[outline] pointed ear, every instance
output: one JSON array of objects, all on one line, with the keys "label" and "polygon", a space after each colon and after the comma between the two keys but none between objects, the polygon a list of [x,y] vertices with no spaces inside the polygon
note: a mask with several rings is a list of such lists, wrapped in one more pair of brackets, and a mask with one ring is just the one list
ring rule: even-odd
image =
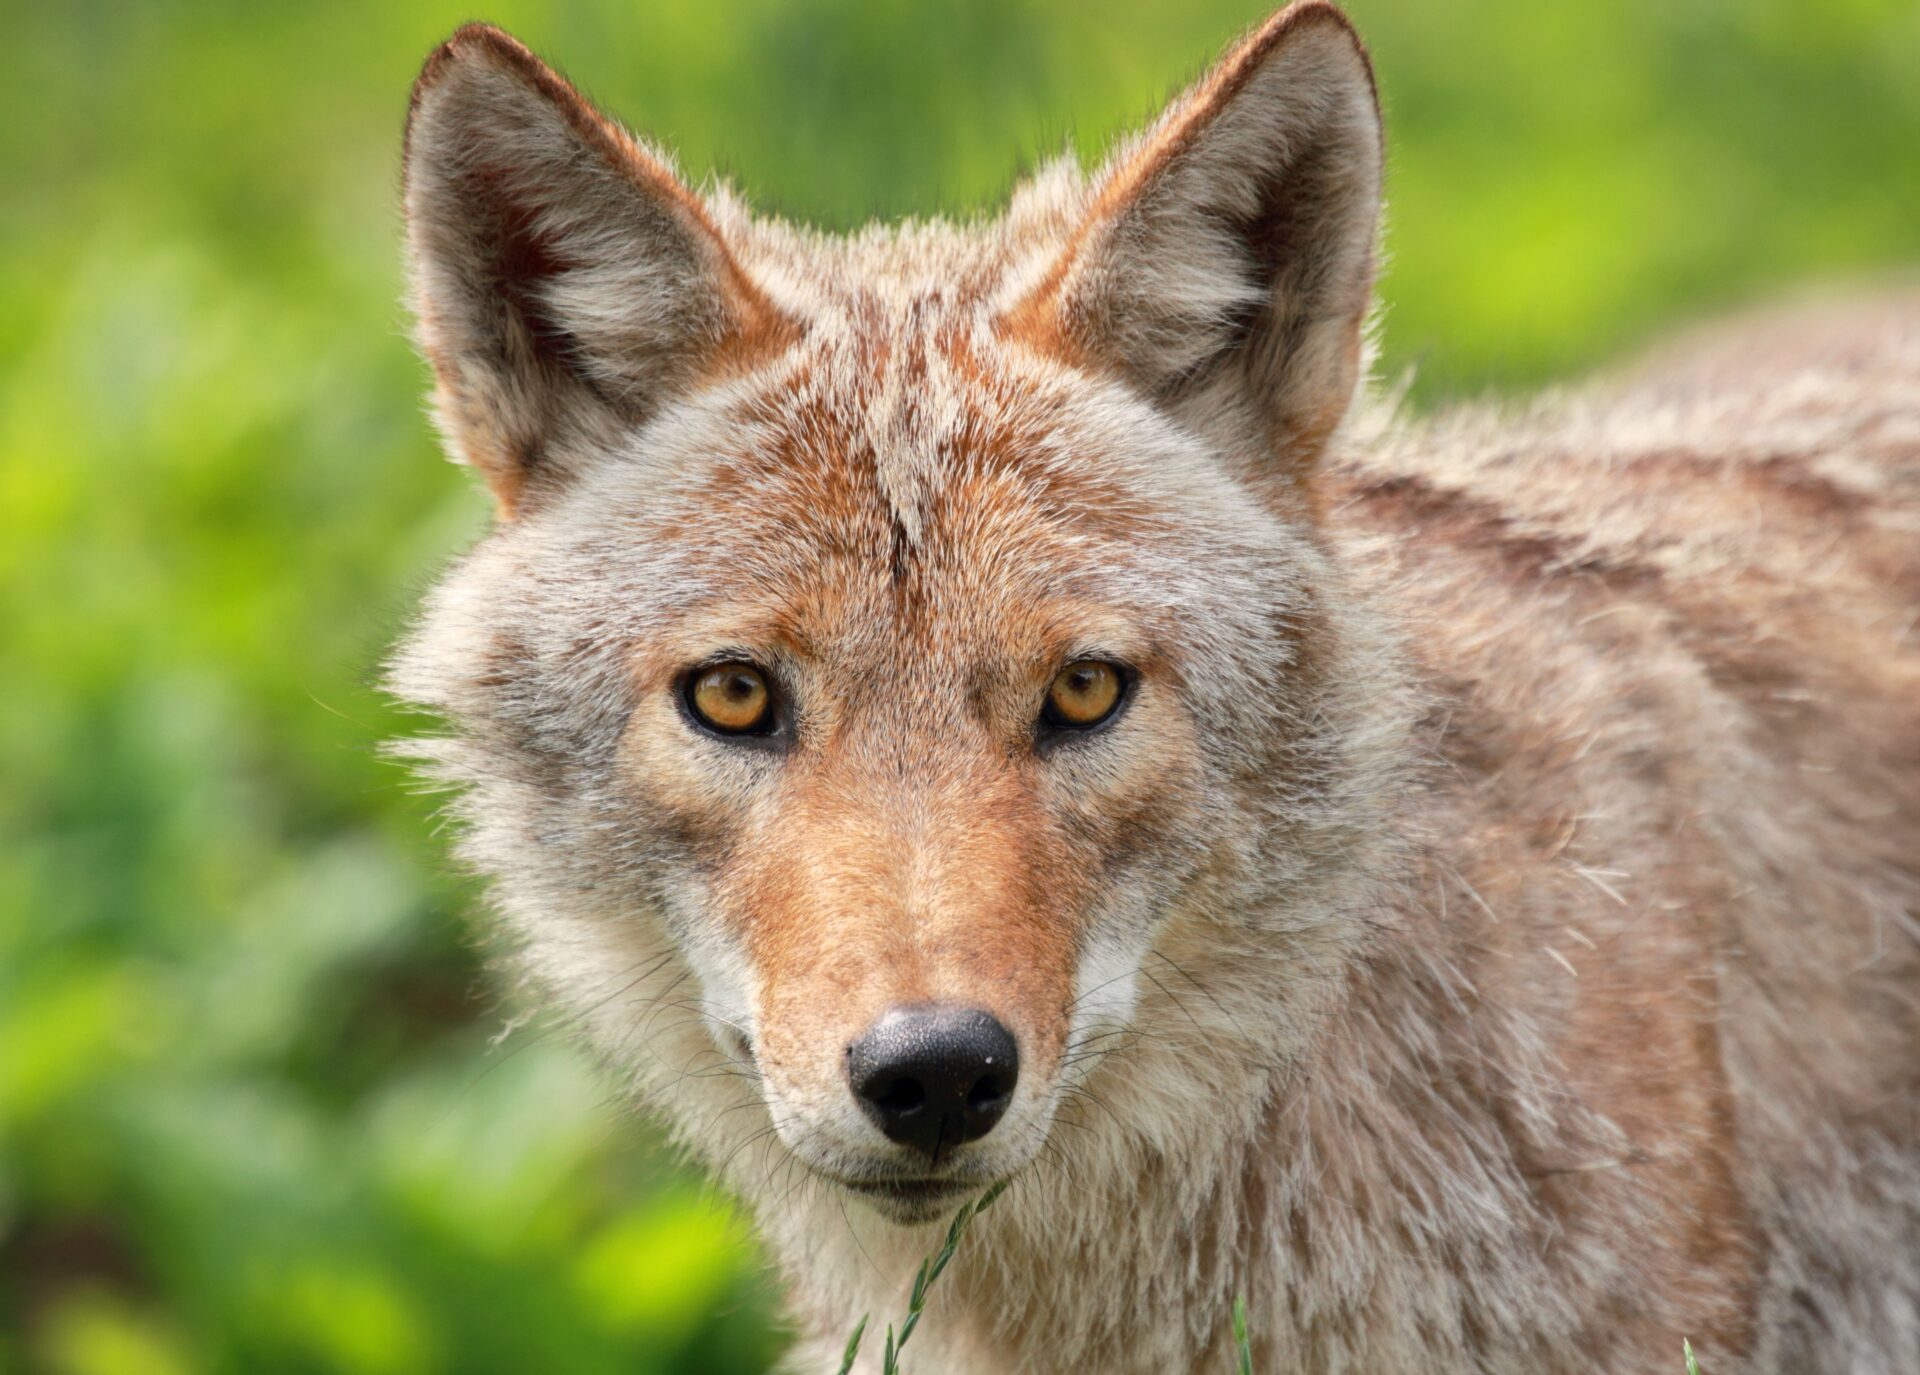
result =
[{"label": "pointed ear", "polygon": [[406,137],[405,192],[411,283],[419,340],[437,375],[437,412],[452,457],[481,471],[506,516],[565,481],[583,441],[609,438],[730,361],[773,343],[784,322],[736,261],[703,203],[676,179],[667,163],[591,107],[575,90],[513,38],[489,26],[470,24],[431,55],[414,87]]},{"label": "pointed ear", "polygon": [[1302,479],[1349,406],[1359,377],[1375,262],[1382,156],[1378,107],[1369,60],[1346,18],[1329,3],[1298,3],[1271,18],[1092,179],[1088,206],[1061,253],[1005,317],[1009,333],[1074,363],[1115,371],[1157,402],[1237,453],[1276,456],[1288,480]]}]

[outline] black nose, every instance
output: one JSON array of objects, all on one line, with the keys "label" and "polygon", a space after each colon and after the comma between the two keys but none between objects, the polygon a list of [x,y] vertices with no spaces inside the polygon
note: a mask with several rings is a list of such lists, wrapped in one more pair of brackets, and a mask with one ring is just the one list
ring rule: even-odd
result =
[{"label": "black nose", "polygon": [[936,1164],[943,1152],[986,1135],[1003,1116],[1018,1079],[1018,1048],[1013,1036],[998,1020],[982,1010],[934,1006],[905,1006],[888,1011],[848,1049],[849,1081],[861,1107],[889,1139],[927,1154]]}]

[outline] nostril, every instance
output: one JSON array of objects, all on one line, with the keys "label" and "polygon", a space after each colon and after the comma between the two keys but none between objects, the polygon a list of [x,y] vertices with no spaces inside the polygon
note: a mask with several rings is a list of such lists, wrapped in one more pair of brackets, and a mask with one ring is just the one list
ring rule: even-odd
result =
[{"label": "nostril", "polygon": [[864,1095],[879,1109],[890,1116],[900,1117],[917,1111],[926,1105],[926,1093],[924,1087],[915,1079],[903,1077],[894,1080]]},{"label": "nostril", "polygon": [[998,1075],[987,1075],[978,1080],[967,1093],[965,1101],[968,1109],[975,1113],[988,1113],[1004,1107],[1011,1093],[1011,1086]]}]

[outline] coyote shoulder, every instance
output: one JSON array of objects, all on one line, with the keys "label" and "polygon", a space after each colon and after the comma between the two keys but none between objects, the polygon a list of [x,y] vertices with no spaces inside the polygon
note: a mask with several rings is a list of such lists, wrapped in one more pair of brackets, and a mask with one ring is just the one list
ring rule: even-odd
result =
[{"label": "coyote shoulder", "polygon": [[929,1241],[964,1198],[1011,1180],[932,1295],[911,1354],[927,1371],[1226,1372],[1234,1297],[1246,1296],[1262,1372],[1634,1372],[1677,1369],[1684,1335],[1711,1372],[1920,1371],[1920,292],[1781,310],[1682,342],[1641,368],[1535,404],[1402,421],[1362,399],[1383,161],[1372,68],[1344,16],[1313,0],[1278,13],[1098,169],[1044,168],[995,221],[820,236],[753,215],[726,190],[701,193],[510,37],[468,26],[428,59],[408,119],[405,204],[416,314],[449,454],[478,471],[499,507],[494,529],[437,585],[392,667],[394,689],[447,723],[407,752],[455,790],[463,858],[486,877],[517,980],[563,1015],[753,1214],[788,1285],[800,1371],[828,1371],[859,1314],[898,1311]]}]

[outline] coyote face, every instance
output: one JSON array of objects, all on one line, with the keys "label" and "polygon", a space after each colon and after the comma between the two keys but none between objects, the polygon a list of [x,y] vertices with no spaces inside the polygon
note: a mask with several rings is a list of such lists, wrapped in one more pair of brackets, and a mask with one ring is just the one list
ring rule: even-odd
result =
[{"label": "coyote face", "polygon": [[[494,878],[533,975],[569,1004],[717,1162],[755,1136],[749,1115],[713,1125],[712,1070],[746,1076],[777,1139],[812,1172],[911,1222],[1032,1161],[1091,1063],[1123,1037],[1141,982],[1188,977],[1151,941],[1172,919],[1282,893],[1274,920],[1298,949],[1299,986],[1264,1015],[1306,1017],[1348,932],[1316,906],[1315,893],[1358,843],[1369,744],[1352,730],[1357,642],[1331,625],[1339,593],[1313,534],[1304,474],[1352,395],[1372,269],[1380,149],[1370,73],[1343,19],[1307,5],[1268,25],[1093,181],[1058,167],[1021,195],[1004,221],[968,233],[935,225],[832,242],[752,219],[723,192],[701,199],[510,38],[482,26],[461,30],[426,66],[410,116],[407,198],[418,313],[451,452],[483,472],[501,511],[497,529],[437,593],[395,676],[400,691],[447,714],[460,734],[428,749],[468,792],[469,856]],[[1204,1095],[1204,1073],[1141,1093]]]},{"label": "coyote face", "polygon": [[[786,1145],[823,1176],[912,1215],[1024,1165],[1044,1142],[1071,1061],[1125,1025],[1148,940],[1169,909],[1222,869],[1223,812],[1242,770],[1279,769],[1311,703],[1313,553],[1283,520],[1221,517],[1223,477],[1149,409],[1115,394],[1088,408],[1085,385],[1053,369],[956,357],[909,328],[797,350],[770,380],[716,397],[674,479],[615,470],[554,505],[553,529],[599,531],[556,579],[576,590],[620,569],[618,594],[579,608],[564,634],[575,645],[612,635],[626,664],[607,671],[603,790],[615,797],[620,849],[645,844],[630,920],[660,918],[679,938],[719,1045],[760,1075],[769,1112]],[[865,380],[840,350],[892,354]]]}]

